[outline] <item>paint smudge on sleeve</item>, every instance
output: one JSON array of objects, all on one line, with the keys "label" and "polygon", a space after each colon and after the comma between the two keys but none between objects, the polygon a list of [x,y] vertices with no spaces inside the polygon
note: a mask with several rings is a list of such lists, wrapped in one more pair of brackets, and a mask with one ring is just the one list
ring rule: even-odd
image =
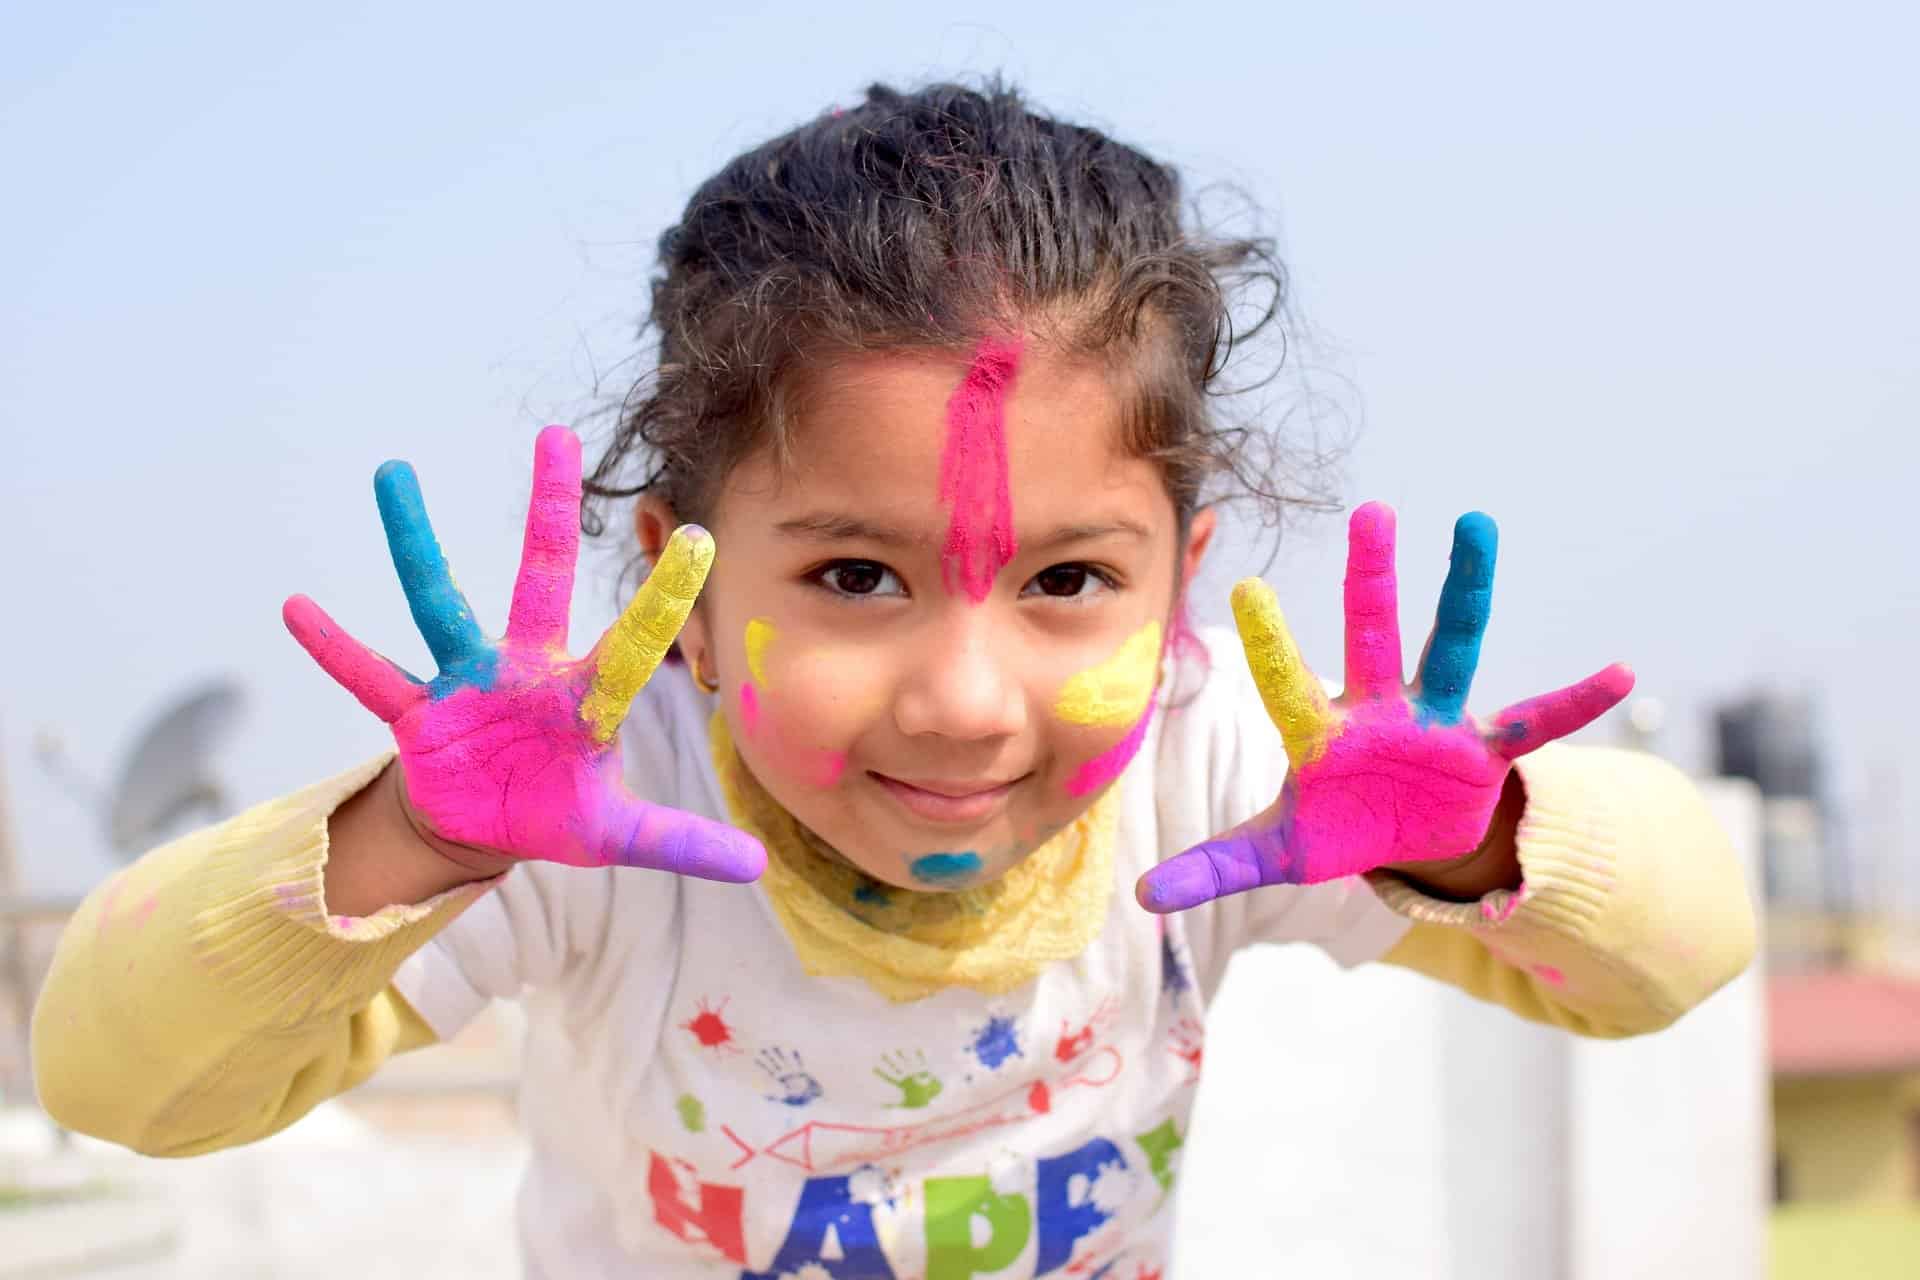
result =
[{"label": "paint smudge on sleeve", "polygon": [[944,586],[949,593],[963,591],[977,604],[988,596],[998,571],[1011,561],[1018,549],[1013,527],[1004,407],[1018,369],[1021,348],[1018,340],[988,340],[981,344],[970,367],[947,404],[948,430],[941,463],[940,499],[951,511],[943,548],[942,569]]}]

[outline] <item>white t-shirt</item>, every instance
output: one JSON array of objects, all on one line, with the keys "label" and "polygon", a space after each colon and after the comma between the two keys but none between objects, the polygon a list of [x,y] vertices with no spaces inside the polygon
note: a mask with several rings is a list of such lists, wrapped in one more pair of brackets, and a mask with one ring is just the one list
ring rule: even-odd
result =
[{"label": "white t-shirt", "polygon": [[[1345,966],[1379,957],[1407,928],[1361,881],[1258,889],[1162,919],[1136,905],[1131,886],[1149,866],[1260,811],[1277,795],[1286,761],[1231,630],[1208,629],[1209,672],[1186,663],[1187,705],[1157,712],[1139,755],[1121,778],[1114,889],[1105,925],[1082,954],[1001,997],[953,988],[913,1003],[893,1004],[856,979],[807,976],[762,891],[641,870],[521,866],[400,969],[397,987],[444,1039],[495,998],[522,998],[528,1018],[520,1108],[532,1151],[518,1206],[526,1273],[535,1279],[763,1277],[803,1280],[950,1280],[1064,1275],[1132,1280],[1166,1267],[1172,1189],[1201,1063],[1204,1010],[1235,949],[1256,941],[1315,941]],[[708,750],[712,701],[677,672],[663,671],[636,703],[624,738],[631,786],[647,798],[715,818],[727,816]]]}]

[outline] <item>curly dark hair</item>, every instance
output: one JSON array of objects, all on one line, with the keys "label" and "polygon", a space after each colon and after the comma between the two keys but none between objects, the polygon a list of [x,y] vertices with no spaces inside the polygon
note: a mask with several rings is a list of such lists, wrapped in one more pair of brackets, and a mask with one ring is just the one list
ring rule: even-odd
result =
[{"label": "curly dark hair", "polygon": [[[1159,464],[1183,528],[1206,501],[1248,495],[1276,520],[1282,506],[1315,497],[1282,490],[1281,453],[1251,427],[1217,422],[1208,400],[1225,392],[1220,379],[1233,349],[1281,315],[1287,280],[1268,237],[1216,237],[1188,224],[1178,171],[1102,133],[1030,110],[1018,91],[993,79],[977,88],[941,82],[908,94],[875,84],[856,107],[834,110],[735,158],[693,194],[680,221],[662,234],[648,322],[658,336],[658,365],[620,403],[612,441],[588,479],[584,532],[601,534],[607,503],[652,491],[684,521],[706,517],[731,467],[762,446],[790,458],[789,375],[841,352],[894,348],[972,349],[989,333],[1024,332],[1056,351],[1108,360],[1126,390],[1125,447]],[[646,464],[636,480],[629,460]]]}]

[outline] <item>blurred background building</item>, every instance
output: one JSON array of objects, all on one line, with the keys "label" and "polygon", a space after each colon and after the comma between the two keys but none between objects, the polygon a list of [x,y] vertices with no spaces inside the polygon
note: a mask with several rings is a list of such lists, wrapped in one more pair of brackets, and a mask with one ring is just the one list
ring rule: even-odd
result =
[{"label": "blurred background building", "polygon": [[1881,811],[1861,813],[1844,823],[1829,794],[1815,699],[1808,694],[1761,691],[1719,706],[1713,716],[1720,773],[1749,780],[1758,788],[1768,927],[1765,947],[1773,1135],[1775,1280],[1847,1275],[1920,1272],[1920,961],[1920,926],[1903,872],[1910,862],[1892,796],[1873,797]]}]

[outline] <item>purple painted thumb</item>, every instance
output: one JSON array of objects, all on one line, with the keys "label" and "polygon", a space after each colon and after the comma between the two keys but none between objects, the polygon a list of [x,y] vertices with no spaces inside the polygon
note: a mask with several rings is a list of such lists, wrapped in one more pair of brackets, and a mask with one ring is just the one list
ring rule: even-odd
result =
[{"label": "purple painted thumb", "polygon": [[1248,827],[1195,846],[1162,863],[1142,876],[1136,887],[1136,900],[1147,910],[1161,914],[1188,909],[1219,898],[1280,880],[1277,869],[1284,864],[1284,851],[1276,829]]},{"label": "purple painted thumb", "polygon": [[679,810],[627,796],[618,802],[609,822],[608,861],[620,865],[652,868],[678,874],[731,883],[756,881],[765,869],[766,853],[759,841],[734,827]]}]

